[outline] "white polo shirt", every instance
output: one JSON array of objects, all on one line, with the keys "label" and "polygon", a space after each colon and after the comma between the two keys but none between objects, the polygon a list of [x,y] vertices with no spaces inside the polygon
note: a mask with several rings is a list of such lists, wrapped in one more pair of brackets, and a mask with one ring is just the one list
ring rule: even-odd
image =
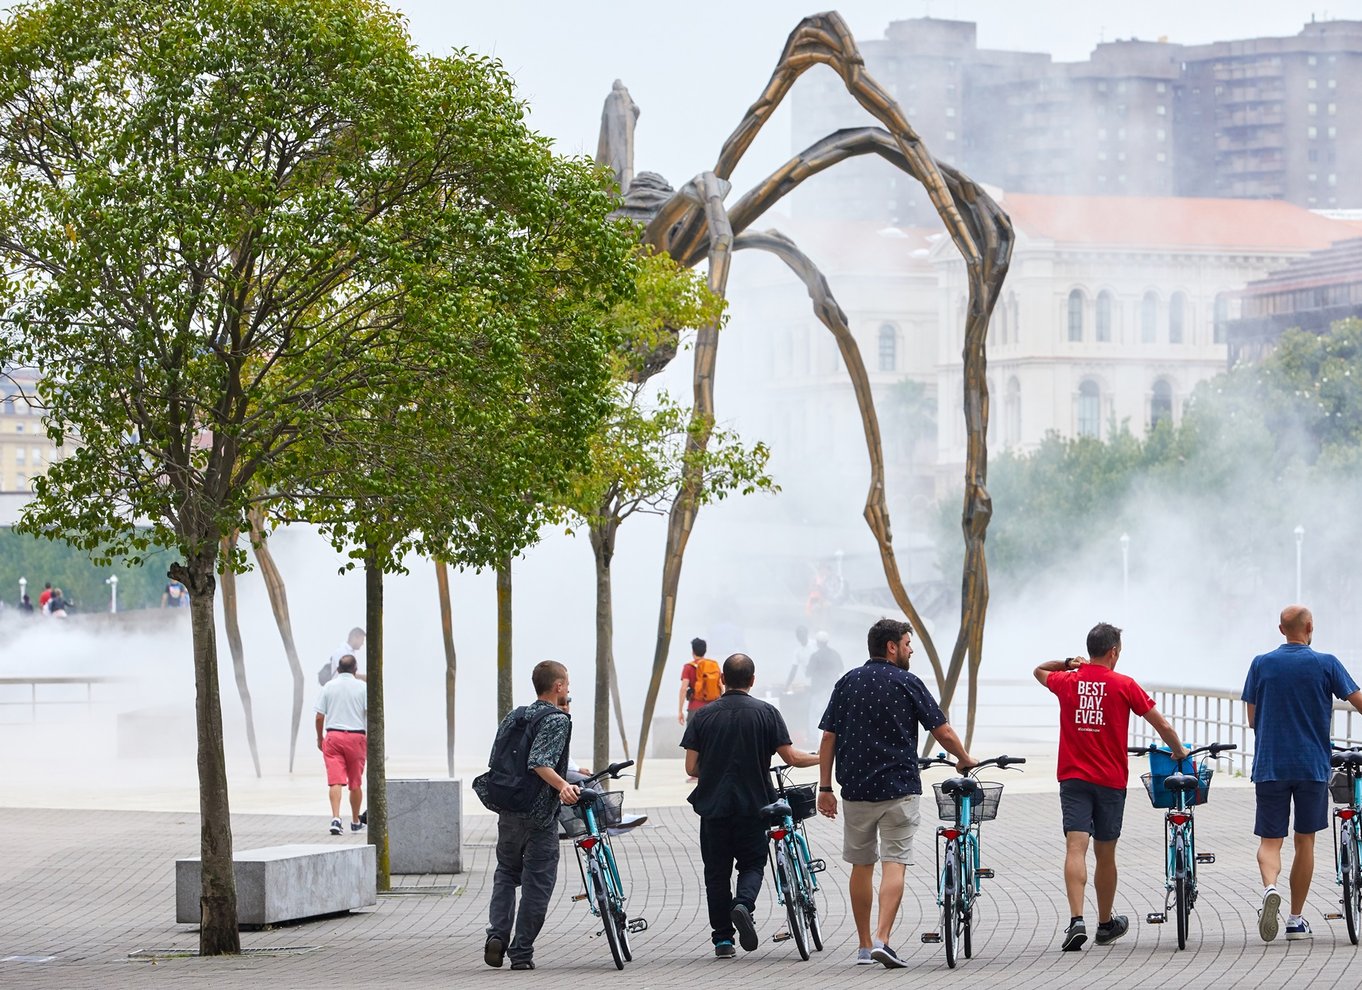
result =
[{"label": "white polo shirt", "polygon": [[347,655],[353,655],[356,659],[357,665],[357,669],[363,653],[364,647],[354,648],[349,645],[347,641],[335,650],[330,657],[331,672],[333,679],[338,673],[338,665],[341,658]]},{"label": "white polo shirt", "polygon": [[367,684],[348,673],[339,673],[323,687],[315,707],[317,713],[324,715],[324,728],[328,731],[335,729],[364,732],[367,728]]}]

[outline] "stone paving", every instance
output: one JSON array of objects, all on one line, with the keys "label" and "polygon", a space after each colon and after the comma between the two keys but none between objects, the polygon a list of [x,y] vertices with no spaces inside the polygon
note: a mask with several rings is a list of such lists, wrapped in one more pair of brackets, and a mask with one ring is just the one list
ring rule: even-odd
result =
[{"label": "stone paving", "polygon": [[[245,948],[267,951],[227,958],[130,958],[144,950],[193,950],[198,939],[194,927],[174,924],[174,858],[197,852],[198,822],[194,814],[0,809],[6,852],[0,866],[0,987],[134,987],[171,985],[303,987],[489,987],[521,982],[558,986],[693,987],[699,984],[750,988],[876,985],[1040,988],[1125,987],[1148,981],[1186,986],[1286,987],[1355,985],[1358,955],[1340,922],[1323,919],[1336,902],[1330,846],[1322,836],[1308,917],[1316,932],[1313,942],[1261,942],[1255,928],[1257,894],[1251,790],[1225,786],[1198,815],[1199,846],[1218,855],[1218,863],[1201,868],[1202,889],[1188,951],[1177,951],[1173,925],[1148,926],[1142,918],[1162,902],[1162,822],[1140,791],[1131,791],[1121,848],[1118,911],[1131,916],[1131,934],[1113,945],[1065,955],[1057,950],[1057,933],[1067,919],[1060,870],[1062,847],[1055,793],[1006,793],[999,820],[984,826],[984,862],[998,872],[982,905],[973,958],[948,971],[941,946],[921,944],[919,933],[936,928],[930,835],[920,842],[894,943],[911,965],[900,971],[851,966],[856,942],[845,893],[846,868],[839,862],[840,826],[820,819],[811,824],[811,840],[830,865],[824,877],[825,951],[801,963],[792,942],[770,942],[778,925],[768,885],[757,915],[762,946],[734,961],[713,960],[708,945],[694,815],[685,806],[648,809],[649,825],[615,841],[633,891],[629,913],[647,917],[650,930],[631,938],[636,960],[617,973],[584,905],[569,898],[580,889],[575,861],[566,843],[558,887],[532,975],[489,969],[480,961],[492,858],[493,819],[484,815],[466,817],[465,874],[400,878],[404,888],[428,891],[382,896],[376,910],[242,935]],[[291,842],[362,841],[324,836],[325,822],[316,816],[240,815],[233,822],[238,849]]]}]

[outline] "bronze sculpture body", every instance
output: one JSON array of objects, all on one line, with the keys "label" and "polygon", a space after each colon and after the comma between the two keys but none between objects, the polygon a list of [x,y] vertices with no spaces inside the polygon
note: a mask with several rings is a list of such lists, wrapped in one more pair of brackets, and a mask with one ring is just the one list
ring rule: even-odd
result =
[{"label": "bronze sculpture body", "polygon": [[[709,289],[723,296],[734,250],[755,249],[771,253],[785,262],[807,287],[817,317],[833,334],[853,384],[871,464],[871,478],[863,515],[877,541],[887,584],[914,629],[934,671],[943,708],[948,708],[968,655],[971,700],[966,737],[972,737],[977,680],[988,590],[984,543],[992,506],[986,486],[988,400],[985,346],[988,323],[1009,265],[1014,233],[1007,215],[980,186],[952,167],[933,158],[890,95],[869,74],[849,29],[839,14],[830,12],[804,18],[791,34],[767,86],[722,147],[717,164],[674,191],[659,175],[633,171],[633,131],[639,111],[617,80],[603,112],[597,160],[613,170],[622,192],[621,214],[637,222],[644,246],[667,253],[687,268],[707,261]],[[880,432],[865,366],[846,318],[819,269],[789,238],[775,231],[751,231],[752,224],[799,183],[852,156],[875,153],[921,182],[966,266],[969,291],[964,344],[964,399],[967,442],[962,527],[966,550],[962,579],[961,627],[946,667],[904,587],[894,555],[884,488],[884,462]],[[882,125],[838,130],[802,151],[729,207],[730,175],[758,132],[801,74],[818,63],[831,67],[842,79],[849,93]],[[667,659],[684,551],[695,522],[699,476],[687,476],[670,512],[655,653],[637,750],[641,773],[649,728]],[[719,325],[699,327],[694,350],[692,447],[706,446],[714,420],[713,392]],[[649,362],[648,373],[654,373],[675,356],[675,345]]]}]

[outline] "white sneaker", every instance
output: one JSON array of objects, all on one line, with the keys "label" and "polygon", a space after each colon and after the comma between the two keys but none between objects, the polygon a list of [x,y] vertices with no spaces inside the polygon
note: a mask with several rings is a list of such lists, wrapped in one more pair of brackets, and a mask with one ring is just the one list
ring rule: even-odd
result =
[{"label": "white sneaker", "polygon": [[874,965],[875,961],[871,953],[871,948],[858,948],[855,965],[862,966]]},{"label": "white sneaker", "polygon": [[343,834],[343,830],[341,820],[338,818],[332,818],[330,825],[330,834],[339,836]]},{"label": "white sneaker", "polygon": [[1288,922],[1286,926],[1286,940],[1303,940],[1312,938],[1312,932],[1309,923],[1303,918],[1298,918],[1294,920],[1288,918]]},{"label": "white sneaker", "polygon": [[1263,941],[1268,942],[1272,941],[1277,937],[1279,930],[1279,913],[1281,902],[1281,897],[1275,887],[1268,887],[1264,893],[1261,907],[1259,911],[1259,932]]}]

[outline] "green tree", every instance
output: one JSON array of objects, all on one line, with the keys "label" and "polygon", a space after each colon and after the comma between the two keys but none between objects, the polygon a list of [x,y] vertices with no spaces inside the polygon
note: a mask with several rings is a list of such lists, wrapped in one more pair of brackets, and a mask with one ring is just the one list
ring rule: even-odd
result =
[{"label": "green tree", "polygon": [[200,948],[205,956],[239,950],[213,614],[216,569],[244,566],[239,549],[220,560],[222,536],[245,528],[252,501],[310,497],[319,487],[298,452],[351,436],[357,453],[374,435],[357,410],[386,402],[400,408],[415,379],[518,352],[514,307],[536,259],[539,233],[498,204],[509,196],[533,200],[543,216],[577,179],[557,168],[544,140],[529,134],[507,77],[492,62],[461,53],[440,60],[417,56],[397,15],[370,0],[50,0],[20,8],[0,28],[0,248],[8,275],[0,359],[36,367],[49,437],[75,448],[43,477],[22,522],[27,529],[107,559],[139,560],[155,543],[175,549],[170,574],[190,588],[198,734],[203,885]]}]

